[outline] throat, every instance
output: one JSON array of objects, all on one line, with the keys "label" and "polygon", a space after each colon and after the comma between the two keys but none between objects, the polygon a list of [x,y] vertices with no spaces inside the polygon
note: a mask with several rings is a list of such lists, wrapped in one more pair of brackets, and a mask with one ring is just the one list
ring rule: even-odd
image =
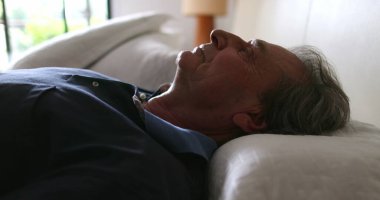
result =
[{"label": "throat", "polygon": [[239,128],[233,124],[229,116],[225,115],[222,113],[215,113],[208,110],[204,110],[200,109],[195,106],[188,105],[182,101],[182,103],[178,103],[178,99],[173,102],[168,99],[164,99],[167,97],[161,96],[160,97],[152,99],[145,104],[144,108],[148,111],[168,122],[176,126],[197,131],[213,139],[219,145],[223,144],[228,141],[237,137],[243,135],[243,133],[240,128]]},{"label": "throat", "polygon": [[144,109],[145,109],[155,115],[177,126],[182,127],[184,127],[183,126],[178,117],[173,110],[173,106],[172,106],[169,104],[168,104],[160,98],[154,98],[149,101],[144,105]]}]

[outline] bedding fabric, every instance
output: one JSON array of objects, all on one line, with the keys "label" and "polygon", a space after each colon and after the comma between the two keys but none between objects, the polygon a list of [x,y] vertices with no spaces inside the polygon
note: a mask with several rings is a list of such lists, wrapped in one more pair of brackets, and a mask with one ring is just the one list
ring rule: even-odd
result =
[{"label": "bedding fabric", "polygon": [[210,165],[210,200],[306,200],[336,200],[340,199],[351,200],[372,200],[380,198],[380,130],[373,126],[356,121],[352,121],[347,127],[334,133],[333,136],[298,136],[263,134],[252,135],[243,137],[233,140],[219,148],[214,155]]}]

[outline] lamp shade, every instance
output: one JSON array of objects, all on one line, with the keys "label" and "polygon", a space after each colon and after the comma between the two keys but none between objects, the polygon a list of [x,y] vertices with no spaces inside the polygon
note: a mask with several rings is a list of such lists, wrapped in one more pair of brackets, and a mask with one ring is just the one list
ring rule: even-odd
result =
[{"label": "lamp shade", "polygon": [[226,12],[227,3],[226,1],[228,0],[183,0],[182,6],[182,10],[185,15],[224,15]]}]

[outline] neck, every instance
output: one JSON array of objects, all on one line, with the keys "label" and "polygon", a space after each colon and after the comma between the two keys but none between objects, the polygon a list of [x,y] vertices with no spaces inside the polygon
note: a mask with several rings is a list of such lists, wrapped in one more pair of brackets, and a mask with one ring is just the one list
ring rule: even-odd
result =
[{"label": "neck", "polygon": [[173,124],[180,127],[194,130],[204,134],[208,136],[213,139],[220,145],[232,139],[242,135],[242,131],[230,122],[231,121],[228,116],[222,116],[210,114],[214,112],[202,110],[197,108],[197,106],[189,105],[187,99],[175,98],[169,93],[165,93],[161,95],[150,100],[144,107],[148,111]]},{"label": "neck", "polygon": [[164,100],[166,99],[165,95],[163,95],[158,97],[157,97],[150,100],[144,105],[144,108],[150,112],[171,123],[177,126],[182,127],[184,126],[179,119],[175,112],[173,112],[173,108],[169,102]]}]

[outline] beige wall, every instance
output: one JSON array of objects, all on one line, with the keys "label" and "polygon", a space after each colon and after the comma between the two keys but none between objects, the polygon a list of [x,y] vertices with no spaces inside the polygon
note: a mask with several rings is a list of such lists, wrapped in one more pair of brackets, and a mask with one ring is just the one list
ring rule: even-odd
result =
[{"label": "beige wall", "polygon": [[303,44],[310,44],[319,47],[333,63],[343,85],[351,100],[352,118],[355,119],[375,124],[380,127],[380,22],[380,1],[376,0],[238,0],[236,13],[233,30],[247,39],[254,37],[281,44],[285,46],[291,46]]},{"label": "beige wall", "polygon": [[[175,18],[165,26],[183,35],[180,46],[185,49],[193,48],[195,20],[193,17],[183,16],[181,12],[181,0],[112,0],[112,12],[114,17],[121,16],[133,13],[144,11],[155,11],[167,13],[173,16]],[[215,24],[216,28],[220,28],[228,30],[231,30],[233,18],[234,4],[235,0],[228,0],[229,10],[227,15],[216,18],[216,22]]]}]

